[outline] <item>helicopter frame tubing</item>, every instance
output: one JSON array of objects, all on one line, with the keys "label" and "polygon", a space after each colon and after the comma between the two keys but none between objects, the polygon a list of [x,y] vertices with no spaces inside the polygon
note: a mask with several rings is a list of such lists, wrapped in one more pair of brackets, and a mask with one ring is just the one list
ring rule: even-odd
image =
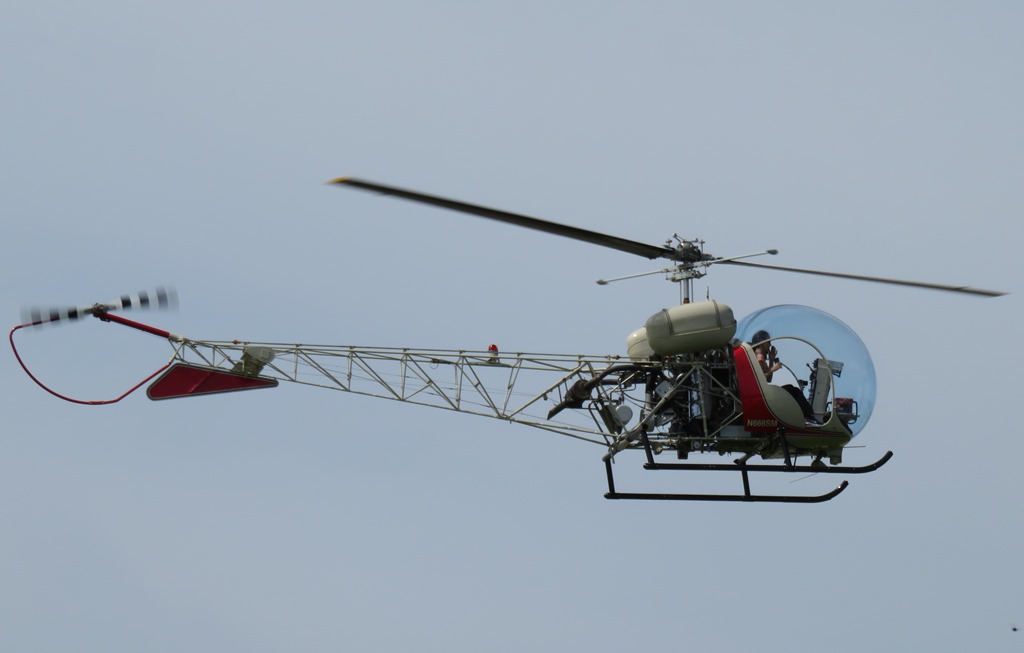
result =
[{"label": "helicopter frame tubing", "polygon": [[[488,351],[428,349],[189,340],[177,351],[177,359],[223,369],[238,366],[248,348],[269,347],[276,355],[259,370],[261,375],[295,383],[503,420],[533,427],[604,446],[611,444],[614,435],[596,414],[591,420],[556,420],[538,413],[546,402],[572,403],[572,388],[601,376],[603,372],[619,363],[619,357],[521,353],[500,353]],[[545,376],[544,385],[520,392],[520,387]],[[558,381],[550,382],[551,373],[558,374]],[[597,384],[595,392],[607,392]]]},{"label": "helicopter frame tubing", "polygon": [[[756,495],[750,490],[749,472],[843,473],[854,474],[873,471],[889,461],[891,451],[873,464],[860,467],[827,467],[818,458],[810,465],[793,464],[784,428],[773,434],[754,434],[743,431],[741,400],[735,388],[715,375],[733,363],[724,350],[657,360],[630,360],[620,356],[508,353],[495,351],[423,349],[194,340],[118,316],[98,307],[92,317],[161,337],[173,345],[173,357],[159,372],[176,365],[263,382],[262,388],[284,381],[498,419],[532,427],[607,447],[604,462],[610,499],[813,503],[831,500],[848,486],[846,480],[829,493],[815,496]],[[742,495],[617,492],[612,467],[614,456],[627,449],[644,449],[646,470],[691,470],[740,472],[744,491]],[[657,463],[654,455],[673,448],[682,460],[691,452],[741,453],[733,464]],[[754,455],[777,457],[782,453],[783,464],[747,464]],[[625,428],[631,417],[630,405],[641,408],[640,419],[633,427]],[[150,398],[204,394],[191,388],[186,392]]]}]

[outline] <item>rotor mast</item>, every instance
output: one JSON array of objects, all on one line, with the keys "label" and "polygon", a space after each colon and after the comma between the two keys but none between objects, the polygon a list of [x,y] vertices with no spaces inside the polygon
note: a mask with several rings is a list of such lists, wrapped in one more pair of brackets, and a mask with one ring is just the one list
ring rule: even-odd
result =
[{"label": "rotor mast", "polygon": [[670,272],[667,278],[671,281],[677,282],[680,286],[680,302],[685,305],[692,302],[693,286],[694,280],[706,276],[706,272],[708,257],[703,251],[704,241],[699,239],[689,240],[683,239],[674,233],[672,239],[666,240],[666,247],[673,247],[678,255],[676,268]]}]

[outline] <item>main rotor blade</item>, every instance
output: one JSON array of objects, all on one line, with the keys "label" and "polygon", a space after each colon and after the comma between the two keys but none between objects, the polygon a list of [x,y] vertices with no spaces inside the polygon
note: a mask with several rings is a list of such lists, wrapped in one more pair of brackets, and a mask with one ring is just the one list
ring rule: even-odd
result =
[{"label": "main rotor blade", "polygon": [[436,206],[553,234],[618,250],[652,259],[660,258],[679,259],[676,250],[670,247],[650,245],[532,217],[449,199],[377,183],[343,176],[328,183],[348,186]]},{"label": "main rotor blade", "polygon": [[726,264],[768,269],[864,281],[921,288],[991,297],[1004,296],[1005,292],[980,289],[963,286],[956,286],[887,278],[831,272],[807,269],[778,266],[731,260],[719,262]]}]

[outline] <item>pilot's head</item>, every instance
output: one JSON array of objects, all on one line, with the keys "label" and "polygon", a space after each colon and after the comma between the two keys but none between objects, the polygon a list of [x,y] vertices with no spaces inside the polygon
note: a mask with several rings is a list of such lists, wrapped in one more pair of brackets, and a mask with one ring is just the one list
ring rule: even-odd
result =
[{"label": "pilot's head", "polygon": [[765,341],[769,341],[771,337],[769,333],[765,330],[758,330],[752,337],[750,341],[756,345],[756,344],[764,342],[764,344],[771,344]]}]

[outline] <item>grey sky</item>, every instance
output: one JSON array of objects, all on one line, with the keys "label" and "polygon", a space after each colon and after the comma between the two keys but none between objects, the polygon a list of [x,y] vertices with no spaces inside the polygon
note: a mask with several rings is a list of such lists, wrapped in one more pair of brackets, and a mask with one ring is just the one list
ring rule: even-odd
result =
[{"label": "grey sky", "polygon": [[[89,303],[165,282],[178,287],[181,310],[143,318],[194,338],[278,341],[561,352],[623,353],[626,335],[678,294],[658,278],[598,287],[593,280],[656,268],[627,254],[323,184],[338,175],[357,175],[657,244],[673,234],[703,237],[718,256],[777,246],[780,264],[998,288],[1014,294],[989,300],[739,269],[718,269],[699,290],[731,305],[739,317],[770,304],[801,303],[831,312],[855,329],[872,352],[879,379],[879,405],[850,458],[866,463],[892,448],[893,462],[820,507],[605,502],[600,448],[497,422],[300,387],[160,404],[135,395],[107,409],[71,406],[31,385],[8,350],[0,374],[5,418],[0,459],[0,649],[15,651],[408,651],[719,650],[723,651],[1020,650],[1024,608],[1018,379],[1021,279],[1023,8],[1006,2],[690,3],[317,2],[9,3],[0,24],[3,223],[0,287],[11,326],[26,303]],[[171,350],[153,338],[91,322],[24,335],[24,347],[41,373],[70,394],[109,397],[162,364]],[[705,479],[651,478],[627,455],[616,467],[631,483],[698,489]],[[835,479],[810,478],[782,489],[817,493]]]}]

